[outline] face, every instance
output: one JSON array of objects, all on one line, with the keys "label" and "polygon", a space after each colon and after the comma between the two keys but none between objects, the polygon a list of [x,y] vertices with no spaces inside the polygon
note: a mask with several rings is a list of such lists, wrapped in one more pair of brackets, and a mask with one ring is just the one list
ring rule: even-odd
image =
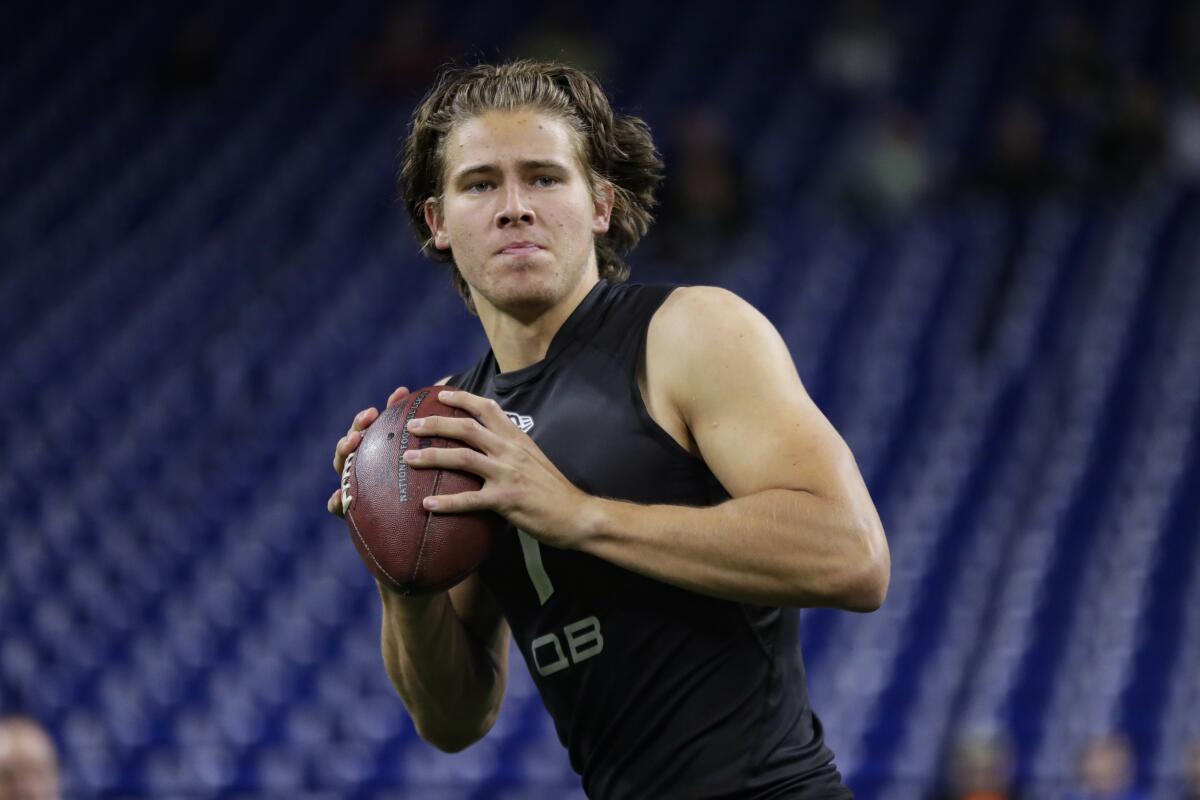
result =
[{"label": "face", "polygon": [[951,777],[955,786],[961,794],[982,793],[1005,793],[1009,782],[1010,764],[1009,750],[1002,740],[981,737],[962,740],[954,750],[951,766]]},{"label": "face", "polygon": [[27,724],[12,724],[0,729],[0,800],[21,798],[28,800],[56,800],[60,797],[56,756],[51,742],[41,730]]},{"label": "face", "polygon": [[1080,765],[1081,781],[1085,788],[1099,795],[1114,795],[1124,792],[1129,786],[1132,780],[1132,755],[1127,742],[1118,737],[1105,737],[1089,744],[1081,757]]},{"label": "face", "polygon": [[491,309],[519,316],[541,312],[574,295],[582,285],[594,283],[597,273],[593,237],[607,231],[612,207],[611,192],[597,201],[578,158],[572,129],[558,117],[534,110],[490,111],[454,126],[445,143],[444,188],[441,202],[427,201],[425,213],[437,249],[450,250],[482,316]]}]

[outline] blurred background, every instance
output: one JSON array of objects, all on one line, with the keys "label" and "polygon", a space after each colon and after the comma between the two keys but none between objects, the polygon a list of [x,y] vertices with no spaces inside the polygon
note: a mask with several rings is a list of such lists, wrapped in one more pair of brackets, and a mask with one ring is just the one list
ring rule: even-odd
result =
[{"label": "blurred background", "polygon": [[487,345],[438,264],[421,259],[395,198],[396,155],[412,109],[440,64],[529,55],[563,59],[601,74],[617,106],[649,121],[669,165],[657,229],[632,256],[634,280],[723,284],[757,305],[783,332],[809,390],[851,445],[886,523],[894,563],[888,602],[871,616],[812,609],[801,617],[812,702],[847,780],[861,798],[1200,797],[1200,11],[1197,2],[958,0],[657,4],[628,0],[589,4],[223,2],[7,3],[0,12],[0,584],[0,713],[36,719],[58,746],[65,797],[561,798],[582,795],[518,654],[502,716],[486,740],[448,756],[419,741],[380,664],[376,589],[325,501],[337,484],[330,453],[357,410],[471,365]]}]

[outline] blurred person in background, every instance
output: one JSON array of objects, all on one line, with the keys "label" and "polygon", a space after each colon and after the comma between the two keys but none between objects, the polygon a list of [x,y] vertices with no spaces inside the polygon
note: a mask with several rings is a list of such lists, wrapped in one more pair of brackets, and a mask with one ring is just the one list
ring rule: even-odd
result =
[{"label": "blurred person in background", "polygon": [[978,164],[962,170],[947,183],[947,194],[952,197],[971,196],[983,198],[1000,205],[1009,232],[1004,236],[1000,259],[985,306],[977,321],[972,350],[981,361],[991,355],[996,336],[1007,313],[1016,280],[1020,253],[1024,250],[1031,219],[1038,203],[1046,198],[1065,193],[1073,182],[1047,150],[1045,121],[1036,106],[1014,96],[1003,103],[993,119],[987,152]]},{"label": "blurred person in background", "polygon": [[352,77],[363,90],[382,99],[407,98],[422,92],[455,47],[435,22],[433,9],[426,3],[403,3],[388,9],[371,37],[359,44],[351,54]]},{"label": "blurred person in background", "polygon": [[567,64],[602,78],[607,74],[614,61],[614,57],[606,41],[595,33],[597,23],[592,17],[593,8],[573,3],[553,3],[542,7],[534,24],[524,27],[510,49],[517,57],[543,61],[550,61]]},{"label": "blurred person in background", "polygon": [[1076,763],[1077,791],[1071,796],[1071,800],[1142,800],[1142,795],[1134,788],[1135,768],[1134,750],[1128,738],[1120,734],[1109,734],[1090,739],[1081,750]]},{"label": "blurred person in background", "polygon": [[1101,39],[1093,23],[1081,10],[1063,10],[1053,24],[1048,39],[1043,45],[1033,68],[1032,82],[1054,118],[1072,128],[1088,128],[1093,122],[1111,79],[1112,66],[1101,44]]},{"label": "blurred person in background", "polygon": [[1047,150],[1045,122],[1035,105],[1014,97],[1002,105],[993,120],[988,150],[979,165],[967,171],[959,180],[961,189],[998,200],[1009,208],[1025,207],[1068,187],[1068,177]]},{"label": "blurred person in background", "polygon": [[747,228],[749,199],[742,163],[729,143],[726,131],[719,117],[708,108],[696,107],[682,113],[676,121],[672,147],[668,155],[669,171],[658,221],[657,254],[665,260],[684,265],[690,270],[714,266]]},{"label": "blurred person in background", "polygon": [[813,57],[813,66],[818,80],[831,88],[854,93],[868,93],[884,89],[891,85],[896,76],[899,51],[884,5],[876,0],[846,0],[830,5],[832,15],[828,25],[818,37]]},{"label": "blurred person in background", "polygon": [[1172,103],[1167,123],[1168,129],[1167,133],[1169,152],[1169,171],[1173,177],[1190,184],[1200,183],[1200,79],[1181,88],[1177,93]]},{"label": "blurred person in background", "polygon": [[1183,800],[1200,800],[1200,740],[1195,740],[1191,745],[1186,756],[1185,773],[1185,781],[1183,795]]},{"label": "blurred person in background", "polygon": [[1200,49],[1195,45],[1200,39],[1200,2],[1191,1],[1174,4],[1174,12],[1168,24],[1168,29],[1172,32],[1171,41],[1172,54],[1169,60],[1170,82],[1173,87],[1195,87],[1200,85]]},{"label": "blurred person in background", "polygon": [[1008,737],[998,730],[984,729],[962,733],[956,737],[951,746],[942,789],[933,795],[932,800],[1013,800],[1012,782],[1014,769],[1012,746]]},{"label": "blurred person in background", "polygon": [[1172,32],[1167,85],[1169,92],[1169,107],[1166,113],[1168,169],[1171,176],[1193,186],[1200,184],[1200,47],[1195,46],[1200,37],[1200,2],[1177,3],[1169,27]]},{"label": "blurred person in background", "polygon": [[58,800],[60,796],[58,759],[55,747],[50,737],[36,721],[24,716],[0,716],[0,800]]},{"label": "blurred person in background", "polygon": [[904,218],[927,193],[932,183],[932,165],[925,143],[923,125],[917,114],[902,106],[894,105],[888,107],[876,121],[862,143],[854,149],[844,194],[848,209],[854,217],[869,222],[885,222]]},{"label": "blurred person in background", "polygon": [[1095,132],[1092,148],[1092,181],[1100,194],[1118,198],[1139,193],[1158,175],[1166,153],[1166,126],[1159,90],[1142,75],[1131,71],[1122,76],[1112,103]]}]

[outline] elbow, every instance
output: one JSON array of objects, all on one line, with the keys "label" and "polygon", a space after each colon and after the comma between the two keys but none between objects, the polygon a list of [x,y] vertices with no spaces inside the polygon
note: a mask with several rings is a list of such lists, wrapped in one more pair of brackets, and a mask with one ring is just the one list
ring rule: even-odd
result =
[{"label": "elbow", "polygon": [[868,613],[873,612],[881,608],[886,598],[890,576],[885,572],[881,575],[875,574],[861,578],[842,598],[842,609],[860,613]]},{"label": "elbow", "polygon": [[838,595],[838,607],[852,612],[867,613],[878,610],[885,601],[890,581],[890,555],[882,528],[876,528],[866,532],[863,538],[865,544],[864,551],[856,555],[854,562],[849,568]]},{"label": "elbow", "polygon": [[466,725],[462,724],[450,725],[432,726],[427,723],[414,719],[416,731],[421,738],[439,751],[450,754],[461,752],[482,739],[490,731],[498,715],[498,708],[477,724]]},{"label": "elbow", "polygon": [[439,751],[449,754],[461,752],[479,740],[483,736],[441,735],[432,735],[418,728],[418,733],[422,739]]}]

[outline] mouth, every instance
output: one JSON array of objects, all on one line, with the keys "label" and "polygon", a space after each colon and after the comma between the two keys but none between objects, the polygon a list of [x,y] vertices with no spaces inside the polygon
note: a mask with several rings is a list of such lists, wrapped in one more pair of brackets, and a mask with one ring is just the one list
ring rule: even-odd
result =
[{"label": "mouth", "polygon": [[542,249],[539,245],[529,242],[514,242],[507,245],[498,251],[499,254],[510,255],[530,255]]}]

